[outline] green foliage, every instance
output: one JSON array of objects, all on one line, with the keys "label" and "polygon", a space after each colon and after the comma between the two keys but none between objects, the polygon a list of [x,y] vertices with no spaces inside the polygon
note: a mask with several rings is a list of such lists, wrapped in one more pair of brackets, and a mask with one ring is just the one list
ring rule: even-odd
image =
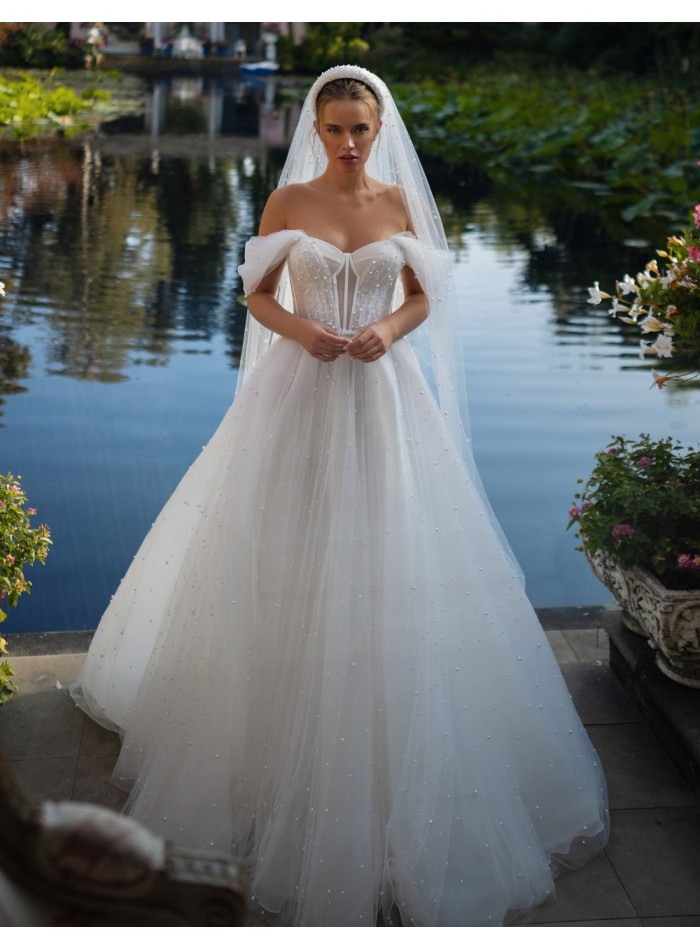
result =
[{"label": "green foliage", "polygon": [[393,88],[405,121],[423,151],[443,157],[451,166],[470,164],[486,170],[492,179],[526,175],[536,180],[568,182],[588,189],[618,208],[627,220],[655,214],[677,214],[680,207],[689,205],[700,181],[696,161],[700,152],[700,96],[677,89],[665,90],[651,81],[610,79],[576,71],[516,69],[500,66],[475,67],[462,81],[443,82],[435,79]]},{"label": "green foliage", "polygon": [[[350,63],[362,65],[365,61],[369,48],[369,43],[361,37],[362,23],[311,23],[301,43],[293,49],[293,67],[299,71],[317,73],[340,63]],[[283,43],[283,52],[289,60],[289,50]]]},{"label": "green foliage", "polygon": [[0,23],[0,66],[43,68],[52,68],[58,66],[79,68],[84,65],[82,51],[76,47],[71,46],[66,35],[58,30],[47,29],[43,23]]},{"label": "green foliage", "polygon": [[505,68],[543,66],[559,70],[580,70],[666,78],[676,89],[681,85],[693,88],[700,63],[700,24],[687,22],[667,23],[534,22],[516,23],[461,22],[403,22],[367,24],[362,34],[372,48],[367,64],[391,82],[401,79],[412,81],[435,77],[443,81],[466,76],[476,66],[497,63]]},{"label": "green foliage", "polygon": [[620,436],[614,437],[605,450],[596,454],[596,464],[581,491],[575,494],[567,529],[577,525],[577,535],[591,554],[603,552],[624,567],[643,566],[662,579],[666,586],[677,589],[700,589],[700,568],[684,566],[700,555],[700,450],[685,447],[670,437],[654,441],[646,434],[637,440],[627,440]]},{"label": "green foliage", "polygon": [[[12,679],[14,672],[7,660],[0,659],[0,706],[12,697],[17,690],[17,688]],[[0,635],[0,654],[7,654],[7,641]]]},{"label": "green foliage", "polygon": [[[31,526],[30,518],[36,514],[36,510],[28,506],[25,510],[26,496],[20,485],[20,477],[9,474],[0,477],[0,604],[6,599],[9,607],[16,606],[21,594],[31,592],[31,583],[24,577],[23,570],[25,565],[32,565],[37,560],[44,565],[51,541],[48,526],[43,524],[35,528]],[[0,623],[6,619],[6,614],[0,610]]]},{"label": "green foliage", "polygon": [[15,79],[0,75],[0,134],[10,134],[19,140],[57,131],[69,135],[84,131],[93,126],[99,117],[103,102],[112,98],[108,91],[93,88],[85,89],[79,94],[64,84],[55,84],[53,73],[47,79],[40,79],[28,73],[22,73]]},{"label": "green foliage", "polygon": [[[9,607],[16,606],[20,596],[31,591],[31,582],[25,578],[23,570],[26,565],[31,566],[37,560],[44,565],[51,542],[49,528],[42,524],[35,528],[31,526],[30,518],[36,514],[36,510],[30,507],[25,508],[26,498],[20,484],[20,478],[9,473],[5,476],[0,476],[0,603],[6,600]],[[7,661],[1,660],[0,665],[0,704],[8,699],[16,689],[11,678],[13,673]],[[6,654],[6,641],[0,636],[0,653]],[[0,608],[0,623],[6,619],[6,613]]]}]

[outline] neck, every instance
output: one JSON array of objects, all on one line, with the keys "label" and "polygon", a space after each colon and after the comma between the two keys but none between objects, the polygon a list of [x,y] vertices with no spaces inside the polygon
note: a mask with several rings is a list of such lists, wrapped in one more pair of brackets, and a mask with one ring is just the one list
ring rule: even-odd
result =
[{"label": "neck", "polygon": [[343,170],[327,168],[318,180],[328,189],[340,194],[349,195],[359,194],[370,190],[370,180],[366,174],[364,168]]}]

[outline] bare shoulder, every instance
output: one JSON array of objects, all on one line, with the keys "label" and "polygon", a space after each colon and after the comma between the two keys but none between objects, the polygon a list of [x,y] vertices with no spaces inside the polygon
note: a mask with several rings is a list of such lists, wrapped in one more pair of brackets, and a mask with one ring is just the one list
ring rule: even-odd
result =
[{"label": "bare shoulder", "polygon": [[289,222],[295,218],[295,210],[304,199],[308,199],[309,187],[305,182],[300,184],[291,184],[277,189],[270,194],[261,218],[259,233],[263,236],[291,227]]},{"label": "bare shoulder", "polygon": [[383,186],[385,190],[385,195],[388,200],[394,203],[398,206],[403,203],[403,190],[400,185],[384,184]]},{"label": "bare shoulder", "polygon": [[397,228],[401,223],[401,229],[406,230],[411,230],[404,190],[401,186],[381,183],[381,199],[387,213],[391,218],[397,222]]},{"label": "bare shoulder", "polygon": [[393,185],[389,187],[390,199],[396,208],[406,210],[406,204],[405,191],[403,187],[398,185]]}]

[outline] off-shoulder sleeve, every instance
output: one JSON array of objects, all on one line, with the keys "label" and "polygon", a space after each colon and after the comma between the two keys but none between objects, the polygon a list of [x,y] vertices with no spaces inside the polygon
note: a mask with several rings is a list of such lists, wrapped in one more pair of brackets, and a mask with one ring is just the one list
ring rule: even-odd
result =
[{"label": "off-shoulder sleeve", "polygon": [[404,256],[406,263],[414,272],[425,293],[430,297],[434,291],[446,285],[449,277],[452,264],[450,252],[434,248],[421,242],[410,231],[394,236],[391,240],[398,245]]},{"label": "off-shoulder sleeve", "polygon": [[251,237],[245,247],[245,259],[243,264],[239,265],[238,270],[242,280],[245,294],[249,294],[255,291],[264,277],[280,263],[285,259],[292,245],[304,235],[304,231],[294,230],[282,230],[263,237]]}]

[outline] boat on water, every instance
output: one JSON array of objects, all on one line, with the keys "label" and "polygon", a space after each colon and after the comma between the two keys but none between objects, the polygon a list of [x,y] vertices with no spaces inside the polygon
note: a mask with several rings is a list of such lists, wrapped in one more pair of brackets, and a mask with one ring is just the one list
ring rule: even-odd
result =
[{"label": "boat on water", "polygon": [[240,70],[243,77],[255,77],[259,78],[276,74],[280,68],[279,63],[272,61],[262,61],[251,63],[241,63]]}]

